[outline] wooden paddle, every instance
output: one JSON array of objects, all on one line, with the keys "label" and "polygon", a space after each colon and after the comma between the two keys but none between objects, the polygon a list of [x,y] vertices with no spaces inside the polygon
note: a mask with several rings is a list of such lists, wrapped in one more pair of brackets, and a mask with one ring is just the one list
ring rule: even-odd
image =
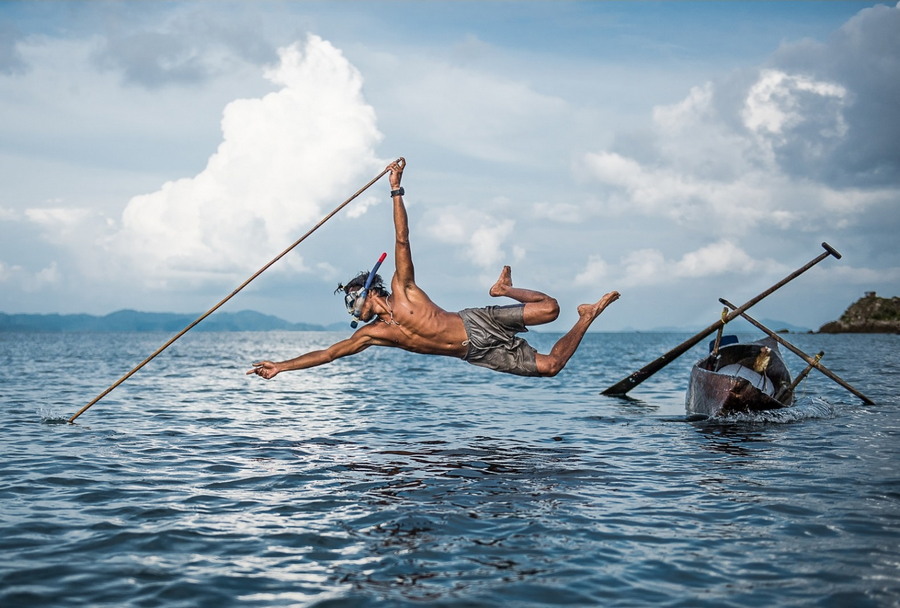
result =
[{"label": "wooden paddle", "polygon": [[715,331],[769,295],[831,255],[838,259],[842,257],[840,253],[824,241],[821,245],[826,251],[805,265],[730,313],[676,347],[672,349],[634,373],[604,390],[602,394],[606,395],[617,396],[625,395],[629,391],[653,375]]},{"label": "wooden paddle", "polygon": [[[780,344],[786,347],[813,367],[858,397],[867,405],[874,405],[874,402],[843,380],[830,370],[824,366],[816,359],[811,357],[789,342],[759,322],[742,311],[739,311],[740,316],[764,332]],[[735,306],[723,298],[718,300],[726,306],[734,310],[733,314],[738,311]]]},{"label": "wooden paddle", "polygon": [[810,372],[821,359],[825,355],[824,351],[820,351],[814,358],[814,362],[810,362],[807,366],[794,380],[790,385],[782,387],[782,389],[772,397],[777,401],[783,401],[783,396],[787,394],[793,394],[796,388],[800,383]]}]

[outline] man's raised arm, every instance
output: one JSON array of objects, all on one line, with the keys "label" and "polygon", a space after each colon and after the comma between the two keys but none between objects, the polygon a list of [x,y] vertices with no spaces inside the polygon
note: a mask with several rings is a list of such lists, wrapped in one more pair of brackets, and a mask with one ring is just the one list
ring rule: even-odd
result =
[{"label": "man's raised arm", "polygon": [[391,170],[390,179],[391,195],[393,207],[393,216],[395,228],[395,273],[393,281],[399,284],[391,286],[393,291],[398,287],[405,288],[415,284],[415,279],[409,237],[408,217],[403,200],[403,190],[401,186],[401,182],[403,171],[406,165],[405,159],[401,158],[390,165]]}]

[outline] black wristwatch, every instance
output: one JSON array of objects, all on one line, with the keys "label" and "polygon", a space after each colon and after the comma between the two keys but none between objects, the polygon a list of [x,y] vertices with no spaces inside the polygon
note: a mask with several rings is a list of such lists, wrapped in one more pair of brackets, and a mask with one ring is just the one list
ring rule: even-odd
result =
[{"label": "black wristwatch", "polygon": [[398,188],[400,189],[395,190],[391,190],[390,194],[392,198],[399,195],[401,196],[405,195],[405,191],[403,187]]}]

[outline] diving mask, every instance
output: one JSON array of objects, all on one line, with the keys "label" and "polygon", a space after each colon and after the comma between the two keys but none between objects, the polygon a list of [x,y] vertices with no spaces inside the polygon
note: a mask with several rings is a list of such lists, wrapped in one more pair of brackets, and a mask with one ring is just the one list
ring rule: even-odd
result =
[{"label": "diving mask", "polygon": [[344,300],[347,311],[350,315],[355,316],[356,303],[359,298],[360,292],[358,289],[358,291],[350,292],[345,295]]}]

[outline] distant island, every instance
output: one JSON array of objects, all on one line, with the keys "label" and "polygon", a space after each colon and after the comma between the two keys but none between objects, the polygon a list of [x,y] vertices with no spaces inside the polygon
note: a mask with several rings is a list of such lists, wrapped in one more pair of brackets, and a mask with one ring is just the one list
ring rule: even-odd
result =
[{"label": "distant island", "polygon": [[828,322],[819,329],[819,333],[900,333],[900,297],[884,298],[878,297],[876,292],[866,292],[865,296],[850,306],[837,321]]},{"label": "distant island", "polygon": [[[158,331],[172,333],[182,330],[196,319],[199,314],[141,312],[133,310],[121,310],[102,316],[83,314],[14,314],[0,313],[0,332],[141,332]],[[900,333],[900,297],[880,298],[873,292],[867,292],[864,297],[849,307],[839,320],[827,323],[820,328],[818,333]],[[275,316],[247,310],[238,312],[220,312],[213,314],[195,327],[194,331],[223,332],[256,331],[331,331],[346,330],[347,323],[335,323],[327,325],[290,322]],[[781,333],[805,333],[811,330],[783,322],[763,319],[763,323]],[[728,324],[731,331],[755,331],[751,324],[741,325],[741,319]],[[655,328],[650,332],[679,332],[696,331],[696,328]]]},{"label": "distant island", "polygon": [[[164,313],[121,310],[102,316],[84,314],[9,314],[0,312],[0,332],[46,333],[133,332],[160,332],[175,333],[182,330],[199,317],[200,313]],[[349,323],[341,322],[324,325],[299,322],[293,323],[272,315],[263,314],[255,311],[246,310],[234,313],[217,311],[195,327],[192,331],[219,332],[294,331],[342,331],[346,333]],[[762,323],[781,333],[810,333],[811,329],[772,319],[761,319]],[[663,333],[695,333],[700,327],[688,326],[684,327],[659,327],[648,330],[625,329],[624,332]],[[729,323],[729,329],[734,332],[756,332],[755,327],[739,318]]]},{"label": "distant island", "polygon": [[[143,312],[131,310],[122,310],[102,316],[84,314],[12,314],[0,313],[0,331],[35,332],[136,332],[159,331],[172,333],[182,330],[195,320],[201,314],[159,313]],[[225,332],[248,331],[327,331],[346,328],[346,324],[335,324],[326,326],[304,323],[292,323],[274,316],[251,311],[241,311],[236,313],[222,312],[213,314],[195,327],[195,331]]]}]

